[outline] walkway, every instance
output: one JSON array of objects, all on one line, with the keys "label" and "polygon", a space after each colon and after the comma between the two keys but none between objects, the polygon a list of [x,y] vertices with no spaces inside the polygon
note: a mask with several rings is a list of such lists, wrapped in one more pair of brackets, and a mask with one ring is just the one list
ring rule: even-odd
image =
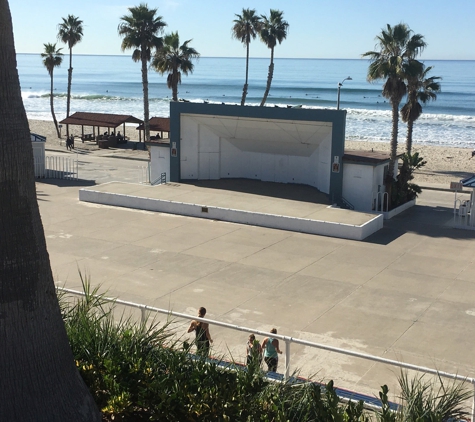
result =
[{"label": "walkway", "polygon": [[[385,223],[383,229],[361,242],[237,224],[85,203],[78,200],[78,190],[93,182],[75,183],[58,181],[59,185],[37,182],[37,192],[54,276],[57,282],[73,289],[81,288],[77,268],[91,276],[93,284],[101,284],[110,296],[186,313],[195,314],[199,306],[207,306],[209,318],[268,331],[273,327],[288,335],[394,359],[474,376],[472,348],[475,343],[475,232],[451,229],[453,193],[432,191],[424,192],[416,207]],[[384,382],[394,386],[394,370],[380,365],[302,347],[292,347],[292,360],[302,369],[301,376],[314,375],[314,379],[334,379],[336,386],[373,395]],[[136,163],[115,158],[90,159],[85,155],[82,161],[91,179],[105,181],[120,178],[124,167]],[[236,359],[243,359],[246,337],[215,328],[213,333],[215,354],[231,352]]]}]

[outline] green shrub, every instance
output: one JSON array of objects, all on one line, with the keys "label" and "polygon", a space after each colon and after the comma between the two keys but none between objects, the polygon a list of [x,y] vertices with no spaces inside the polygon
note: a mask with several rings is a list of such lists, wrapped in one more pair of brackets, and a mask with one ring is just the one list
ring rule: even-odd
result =
[{"label": "green shrub", "polygon": [[420,158],[417,152],[411,155],[406,153],[402,157],[402,164],[397,179],[392,181],[393,186],[391,188],[391,201],[393,208],[401,205],[416,198],[422,191],[418,185],[411,182],[414,178],[414,172],[423,167],[426,163],[421,156]]},{"label": "green shrub", "polygon": [[[325,386],[314,383],[270,382],[258,365],[243,369],[237,366],[225,369],[220,365],[192,355],[188,344],[174,340],[168,321],[161,325],[155,321],[150,324],[136,323],[122,314],[116,321],[117,310],[98,293],[98,288],[92,289],[88,277],[82,280],[85,297],[68,301],[64,294],[60,299],[63,316],[78,369],[103,413],[103,421],[216,421],[277,422],[281,421],[364,422],[371,420],[373,413],[364,410],[362,402],[341,403],[331,380]],[[426,422],[445,421],[465,415],[462,404],[470,395],[457,383],[435,392],[433,386],[416,377],[411,383],[405,375],[400,380],[402,405],[399,412],[392,412],[389,407],[387,386],[383,386],[380,395],[382,410],[375,416],[381,422]]]}]

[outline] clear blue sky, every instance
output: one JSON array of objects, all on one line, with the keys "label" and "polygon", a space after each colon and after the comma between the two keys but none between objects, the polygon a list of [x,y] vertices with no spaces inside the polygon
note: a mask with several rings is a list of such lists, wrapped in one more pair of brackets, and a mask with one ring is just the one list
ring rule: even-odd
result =
[{"label": "clear blue sky", "polygon": [[[245,49],[238,41],[231,38],[231,28],[235,13],[240,13],[243,7],[256,9],[259,14],[268,14],[270,7],[282,10],[289,25],[288,37],[275,51],[276,58],[360,58],[362,53],[374,48],[376,36],[387,23],[393,25],[404,21],[412,30],[425,36],[428,47],[422,55],[422,59],[446,59],[475,60],[475,0],[306,0],[257,0],[244,2],[233,0],[153,0],[146,2],[148,6],[156,8],[167,24],[166,32],[179,30],[180,40],[193,39],[191,45],[205,57],[245,57]],[[141,3],[121,0],[45,0],[39,1],[9,0],[13,20],[16,51],[20,53],[41,53],[46,42],[56,42],[57,26],[62,17],[72,14],[84,21],[84,39],[72,50],[76,54],[123,54],[120,49],[121,40],[117,34],[117,28],[121,16],[128,13],[127,8]],[[268,49],[257,40],[251,44],[251,57],[269,57]]]}]

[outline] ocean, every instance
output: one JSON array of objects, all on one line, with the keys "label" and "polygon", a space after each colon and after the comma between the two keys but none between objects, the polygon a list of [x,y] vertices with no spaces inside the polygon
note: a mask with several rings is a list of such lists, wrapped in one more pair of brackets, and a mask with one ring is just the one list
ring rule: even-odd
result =
[{"label": "ocean", "polygon": [[[323,59],[276,59],[271,90],[267,102],[268,106],[292,106],[301,105],[305,108],[335,109],[337,104],[337,85],[346,78],[340,92],[340,109],[347,109],[346,139],[360,141],[389,141],[391,130],[391,115],[389,102],[381,96],[382,82],[368,84],[366,77],[369,62],[364,59],[347,60]],[[415,122],[413,138],[414,143],[445,146],[475,147],[475,61],[436,61],[426,60],[425,65],[434,67],[430,76],[441,76],[441,91],[436,100],[423,106],[423,115]],[[139,118],[143,118],[141,67],[128,56],[73,55],[73,70],[71,111],[98,112],[134,115]],[[194,73],[187,76],[182,75],[182,83],[179,87],[179,98],[194,102],[208,101],[212,103],[240,104],[245,74],[245,58],[203,58],[196,61]],[[50,78],[39,54],[17,54],[17,60],[23,99],[28,119],[52,120],[49,103]],[[168,117],[171,92],[166,85],[166,77],[150,70],[149,77],[150,116]],[[269,58],[250,58],[249,87],[246,104],[258,106],[265,90]],[[58,120],[66,117],[67,72],[69,57],[66,51],[61,67],[54,70],[55,109]],[[405,124],[400,121],[398,138],[401,143],[405,140]]]}]

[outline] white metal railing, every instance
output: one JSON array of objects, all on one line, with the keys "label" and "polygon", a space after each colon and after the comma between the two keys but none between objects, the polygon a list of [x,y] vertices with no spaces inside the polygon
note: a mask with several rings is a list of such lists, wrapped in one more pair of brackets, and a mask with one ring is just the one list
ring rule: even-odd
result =
[{"label": "white metal railing", "polygon": [[143,184],[149,184],[150,182],[150,161],[147,166],[139,166],[138,169],[138,183]]},{"label": "white metal railing", "polygon": [[76,158],[61,156],[54,156],[34,157],[34,170],[36,178],[57,179],[78,180],[78,154],[76,153]]},{"label": "white metal railing", "polygon": [[373,192],[372,199],[373,197],[373,204],[375,200],[376,202],[374,211],[383,212],[388,212],[389,210],[389,197],[388,192],[384,192],[378,191],[380,192]]},{"label": "white metal railing", "polygon": [[[272,334],[273,338],[279,339],[285,342],[285,371],[284,376],[287,380],[290,376],[290,345],[293,343],[354,357],[398,367],[417,371],[439,376],[445,378],[471,383],[473,388],[471,421],[475,422],[475,378],[468,377],[437,370],[430,368],[397,361],[359,352],[344,349],[319,343],[312,342],[278,334]],[[176,312],[118,299],[102,297],[104,301],[111,302],[141,310],[141,322],[145,323],[147,319],[147,312],[154,312],[185,319],[191,320],[195,320],[237,331],[252,333],[265,336],[269,336],[269,332],[236,325]],[[67,293],[81,296],[85,296],[85,292],[55,286],[57,290]]]},{"label": "white metal railing", "polygon": [[152,181],[151,180],[151,185],[156,186],[154,185],[162,184],[166,184],[166,172],[162,172],[159,177]]}]

